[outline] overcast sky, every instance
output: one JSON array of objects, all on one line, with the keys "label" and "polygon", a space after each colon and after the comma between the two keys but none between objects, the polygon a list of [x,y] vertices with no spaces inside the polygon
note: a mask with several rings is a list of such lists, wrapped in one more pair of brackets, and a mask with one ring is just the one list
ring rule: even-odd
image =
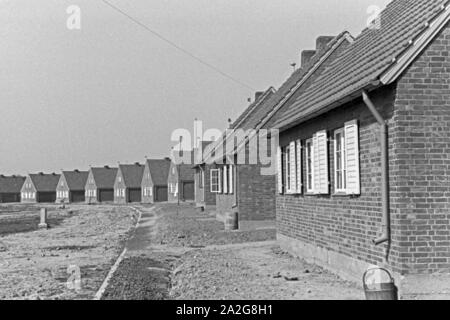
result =
[{"label": "overcast sky", "polygon": [[[228,118],[235,119],[247,105],[247,98],[254,96],[254,90],[233,81],[203,65],[137,25],[99,0],[0,0],[0,173],[9,174],[79,168],[86,169],[91,165],[117,164],[117,162],[143,162],[145,157],[163,157],[168,155],[172,144],[170,138],[172,131],[178,128],[192,129],[194,117],[203,119],[205,128],[225,128]],[[356,37],[366,25],[368,7],[375,4],[383,9],[390,0],[124,0],[108,0],[128,14],[225,73],[257,90],[264,90],[271,86],[277,87],[293,72],[290,63],[298,62],[301,50],[313,48],[318,35],[335,35],[347,29]],[[67,8],[70,4],[81,7],[81,30],[70,30],[66,28]]]}]

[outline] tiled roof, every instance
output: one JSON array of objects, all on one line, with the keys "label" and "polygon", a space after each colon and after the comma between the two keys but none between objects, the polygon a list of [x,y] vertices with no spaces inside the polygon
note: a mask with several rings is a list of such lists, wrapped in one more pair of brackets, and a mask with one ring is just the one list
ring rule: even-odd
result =
[{"label": "tiled roof", "polygon": [[[273,87],[271,87],[264,92],[264,93],[260,95],[258,99],[248,106],[235,122],[231,125],[231,129],[243,128],[247,126],[245,123],[247,119],[256,109],[260,108],[263,103],[267,102],[268,98],[273,95],[275,91]],[[214,150],[220,146],[220,144],[225,144],[226,138],[226,130],[221,137],[208,146],[207,150],[205,150],[204,154],[203,163],[213,156]]]},{"label": "tiled roof", "polygon": [[63,171],[63,176],[64,176],[68,186],[69,190],[75,190],[77,191],[84,190],[88,176],[88,171]]},{"label": "tiled roof", "polygon": [[[254,112],[249,121],[250,126],[257,130],[264,128],[269,121],[272,121],[287,108],[289,107],[288,100],[290,104],[294,100],[290,98],[295,94],[300,93],[300,90],[305,90],[313,78],[321,74],[317,71],[322,69],[332,62],[340,50],[344,49],[353,41],[353,37],[346,31],[335,37],[313,56],[309,62],[301,68],[296,70],[292,74],[273,95],[271,95],[265,106]],[[246,144],[240,143],[239,150]]]},{"label": "tiled roof", "polygon": [[177,167],[179,174],[179,179],[185,181],[193,181],[194,179],[195,173],[195,169],[189,164],[182,164]]},{"label": "tiled roof", "polygon": [[60,178],[60,174],[31,174],[29,175],[35,187],[37,192],[56,192],[56,188]]},{"label": "tiled roof", "polygon": [[168,159],[148,159],[147,162],[150,172],[152,180],[154,185],[167,185],[167,183],[170,167],[170,160]]},{"label": "tiled roof", "polygon": [[25,180],[25,177],[17,176],[0,176],[0,193],[20,193]]},{"label": "tiled roof", "polygon": [[242,129],[246,130],[252,128],[252,121],[255,117],[254,115],[259,112],[263,109],[267,108],[267,103],[275,91],[273,87],[270,87],[260,96],[258,100],[257,100],[244,110],[244,111],[232,125],[231,128],[234,129]]},{"label": "tiled roof", "polygon": [[96,187],[100,189],[113,189],[114,187],[115,179],[117,174],[118,168],[109,168],[100,167],[96,168],[91,168],[92,173],[95,181]]},{"label": "tiled roof", "polygon": [[145,166],[144,166],[140,164],[134,164],[130,165],[126,164],[128,165],[119,165],[119,168],[122,173],[123,178],[125,186],[128,188],[141,188],[141,185]]},{"label": "tiled roof", "polygon": [[355,40],[314,82],[305,93],[301,95],[293,105],[276,119],[275,127],[285,128],[310,116],[326,109],[333,104],[359,91],[374,85],[381,75],[397,62],[394,58],[398,57],[414,44],[414,40],[428,27],[427,23],[445,10],[441,7],[449,1],[445,0],[393,0],[380,15],[381,19],[380,29],[365,29]]}]

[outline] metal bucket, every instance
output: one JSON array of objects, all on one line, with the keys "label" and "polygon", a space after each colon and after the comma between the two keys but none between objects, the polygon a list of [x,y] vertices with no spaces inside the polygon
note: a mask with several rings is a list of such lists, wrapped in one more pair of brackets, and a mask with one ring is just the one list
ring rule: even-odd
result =
[{"label": "metal bucket", "polygon": [[[398,300],[398,289],[395,284],[394,278],[392,276],[389,271],[383,268],[377,268],[371,268],[366,271],[363,276],[363,283],[366,299],[367,300]],[[374,272],[377,271],[384,273],[388,276],[388,281],[382,281],[376,282],[369,284],[367,282],[367,277],[370,272]]]},{"label": "metal bucket", "polygon": [[238,212],[234,210],[233,211],[225,213],[225,221],[224,219],[225,229],[227,231],[231,231],[238,230],[239,228]]}]

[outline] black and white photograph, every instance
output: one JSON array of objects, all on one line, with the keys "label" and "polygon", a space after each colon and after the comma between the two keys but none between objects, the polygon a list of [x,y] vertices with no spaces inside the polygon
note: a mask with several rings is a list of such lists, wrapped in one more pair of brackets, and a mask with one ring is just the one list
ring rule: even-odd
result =
[{"label": "black and white photograph", "polygon": [[299,310],[301,301],[450,300],[450,0],[0,0],[0,301],[25,300],[94,301],[98,302],[149,301],[149,306],[165,303],[164,314],[178,318],[226,318],[239,315],[268,318],[290,309]]}]

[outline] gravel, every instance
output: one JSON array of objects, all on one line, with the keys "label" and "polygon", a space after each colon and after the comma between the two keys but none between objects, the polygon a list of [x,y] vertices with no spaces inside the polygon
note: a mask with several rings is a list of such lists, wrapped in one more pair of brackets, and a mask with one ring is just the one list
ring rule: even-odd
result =
[{"label": "gravel", "polygon": [[149,258],[141,257],[130,257],[121,262],[106,290],[101,300],[163,300],[167,299],[170,285],[170,266]]},{"label": "gravel", "polygon": [[236,231],[228,232],[224,231],[224,224],[218,221],[214,218],[205,214],[200,214],[193,207],[183,206],[180,208],[176,206],[167,206],[158,212],[158,218],[156,232],[153,240],[155,244],[179,247],[200,248],[212,245],[224,245],[263,241],[276,239],[276,229],[264,229],[249,231]]},{"label": "gravel", "polygon": [[[136,221],[135,213],[129,208],[104,205],[96,206],[72,205],[69,210],[73,212],[58,225],[54,225],[50,230],[39,230],[30,232],[10,234],[0,238],[0,268],[1,272],[0,283],[0,299],[92,299],[99,288],[121,250],[123,245]],[[67,282],[70,276],[67,268],[71,266],[76,266],[80,269],[81,281],[81,290],[68,289]],[[62,210],[55,206],[49,213],[65,215],[69,208]],[[3,212],[0,216],[0,225],[7,215]],[[18,210],[15,214],[20,215],[22,211]]]},{"label": "gravel", "polygon": [[203,299],[210,300],[239,300],[243,299],[260,300],[337,300],[346,299],[357,300],[363,298],[362,291],[351,283],[346,282],[316,266],[310,265],[287,254],[279,254],[279,247],[267,245],[255,247],[249,246],[215,251],[209,250],[198,250],[187,253],[182,258],[183,262],[178,268],[173,280],[170,295],[172,299],[191,300]]}]

